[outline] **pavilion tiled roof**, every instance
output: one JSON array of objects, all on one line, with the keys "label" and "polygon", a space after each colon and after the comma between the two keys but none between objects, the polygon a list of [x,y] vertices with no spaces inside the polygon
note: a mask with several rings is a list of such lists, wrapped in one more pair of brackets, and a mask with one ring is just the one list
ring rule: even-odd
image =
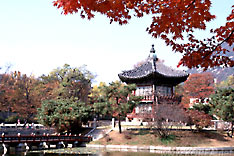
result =
[{"label": "pavilion tiled roof", "polygon": [[187,78],[188,74],[186,72],[178,70],[176,70],[165,65],[161,62],[160,61],[156,61],[156,68],[154,68],[154,64],[153,61],[147,61],[147,62],[136,68],[131,70],[124,71],[118,75],[120,78],[121,79],[139,79],[150,76],[150,75],[155,74],[161,75],[163,77],[182,77],[186,76]]},{"label": "pavilion tiled roof", "polygon": [[[185,81],[189,75],[189,74],[184,71],[178,70],[176,70],[163,64],[163,62],[157,59],[155,54],[153,57],[149,57],[145,63],[140,66],[135,68],[131,70],[123,71],[122,73],[118,74],[119,78],[124,82],[132,81],[136,81],[140,79],[148,79],[146,78],[153,79],[164,79],[162,78],[176,79],[180,81],[179,79],[181,79],[181,82]],[[151,52],[152,54],[152,51],[154,55],[154,50],[152,46]]]}]

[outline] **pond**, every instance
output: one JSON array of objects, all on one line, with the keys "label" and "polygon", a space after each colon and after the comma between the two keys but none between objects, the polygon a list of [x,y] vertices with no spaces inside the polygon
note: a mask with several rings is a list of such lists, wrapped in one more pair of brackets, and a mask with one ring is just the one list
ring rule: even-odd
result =
[{"label": "pond", "polygon": [[[58,156],[56,155],[63,156],[75,156],[79,155],[86,156],[232,156],[234,155],[234,151],[226,152],[218,151],[220,152],[196,152],[198,153],[185,152],[161,153],[157,153],[154,151],[155,152],[144,150],[146,151],[116,151],[104,149],[92,148],[79,147],[79,148],[56,149],[46,150],[31,151],[25,152],[12,150],[8,153],[2,156],[21,156],[25,155],[30,156]],[[1,156],[3,152],[4,151],[0,151]]]}]

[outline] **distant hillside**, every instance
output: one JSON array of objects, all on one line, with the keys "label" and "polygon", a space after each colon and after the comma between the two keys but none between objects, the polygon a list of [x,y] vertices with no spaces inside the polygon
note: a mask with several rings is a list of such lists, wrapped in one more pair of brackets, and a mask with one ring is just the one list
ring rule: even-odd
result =
[{"label": "distant hillside", "polygon": [[[234,77],[234,67],[227,68],[215,67],[217,68],[213,68],[206,71],[206,72],[210,72],[213,73],[214,76],[217,80],[217,82],[220,82],[227,79],[228,76],[233,75]],[[203,70],[201,69],[190,69],[186,72],[193,74],[194,73],[203,73]]]},{"label": "distant hillside", "polygon": [[[216,78],[218,82],[220,82],[227,79],[228,76],[233,75],[234,77],[234,67],[224,68],[220,67],[217,67],[209,69],[205,72],[209,72],[213,73],[214,77]],[[231,47],[226,44],[222,45],[226,47],[231,51],[233,51],[226,54],[222,54],[226,56],[227,56],[232,59],[234,60],[234,51],[231,50],[234,48],[234,45],[232,46]],[[195,73],[202,73],[203,71],[203,69],[191,69],[187,70],[187,72],[192,74]]]}]

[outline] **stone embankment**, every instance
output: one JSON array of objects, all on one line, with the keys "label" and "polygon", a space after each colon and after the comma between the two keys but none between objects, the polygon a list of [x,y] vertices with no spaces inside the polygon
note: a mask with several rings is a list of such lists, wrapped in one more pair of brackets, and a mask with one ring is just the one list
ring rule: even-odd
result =
[{"label": "stone embankment", "polygon": [[141,146],[123,145],[103,145],[87,144],[86,147],[95,148],[103,148],[116,150],[123,151],[141,151],[146,150],[152,152],[158,153],[171,152],[175,152],[192,153],[198,153],[202,152],[206,153],[215,152],[228,152],[226,153],[232,152],[230,153],[234,152],[234,147],[171,147],[153,146]]}]

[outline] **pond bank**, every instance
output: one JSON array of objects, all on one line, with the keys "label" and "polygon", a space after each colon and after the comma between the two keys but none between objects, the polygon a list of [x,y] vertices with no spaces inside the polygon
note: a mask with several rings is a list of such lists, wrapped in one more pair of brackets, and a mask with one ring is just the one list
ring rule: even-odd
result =
[{"label": "pond bank", "polygon": [[221,151],[227,152],[230,151],[234,152],[234,147],[172,147],[154,146],[142,146],[124,145],[103,145],[91,144],[87,144],[86,147],[95,148],[101,148],[121,150],[128,150],[126,149],[139,151],[143,150],[156,151],[168,152],[169,151],[178,151],[187,152],[191,151],[204,152]]}]

